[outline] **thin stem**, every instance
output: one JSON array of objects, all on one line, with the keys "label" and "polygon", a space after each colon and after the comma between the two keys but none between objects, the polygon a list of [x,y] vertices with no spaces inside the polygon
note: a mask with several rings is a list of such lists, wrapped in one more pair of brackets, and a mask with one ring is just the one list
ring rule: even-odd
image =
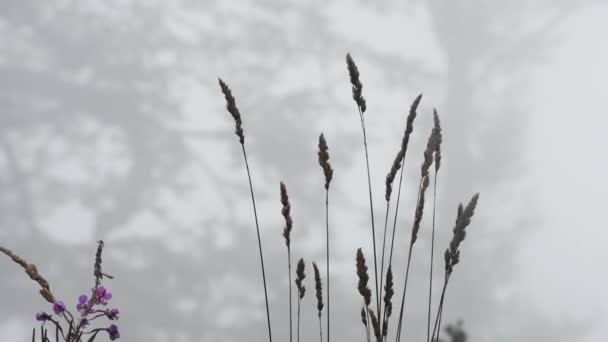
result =
[{"label": "thin stem", "polygon": [[326,265],[327,289],[327,341],[330,342],[330,286],[329,255],[329,224],[328,207],[328,203],[329,189],[326,189],[326,196],[325,200],[326,212]]},{"label": "thin stem", "polygon": [[367,337],[367,341],[369,342],[371,341],[371,337],[370,326],[371,322],[369,312],[369,307],[366,306],[365,308],[366,312],[366,316],[367,322],[366,327]]},{"label": "thin stem", "polygon": [[374,256],[375,285],[376,298],[377,306],[377,312],[380,313],[380,299],[378,287],[378,278],[377,261],[377,257],[375,235],[375,229],[373,208],[373,204],[371,182],[371,177],[370,172],[368,151],[365,125],[363,113],[360,106],[359,108],[358,106],[361,123],[363,134],[363,138],[365,154],[366,164],[368,183],[368,187],[370,207],[370,211],[372,231],[372,237]]},{"label": "thin stem", "polygon": [[442,291],[440,299],[440,302],[435,320],[432,337],[431,338],[432,341],[435,341],[436,336],[438,338],[439,333],[439,329],[440,319],[442,315],[443,309],[444,300],[448,282],[449,280],[449,274],[446,274]]},{"label": "thin stem", "polygon": [[386,341],[388,338],[388,315],[385,306],[383,313],[383,322],[386,322],[387,326],[387,334],[386,336],[382,336],[382,341]]},{"label": "thin stem", "polygon": [[[383,235],[382,254],[381,260],[380,279],[380,291],[381,293],[383,288],[384,268],[384,260],[385,252],[386,240],[386,236],[388,220],[389,213],[390,199],[386,202],[386,211],[385,216],[384,231]],[[384,313],[380,318],[379,316],[380,322],[380,324],[382,328],[382,326],[384,319]],[[382,302],[380,302],[380,307],[382,310]]]},{"label": "thin stem", "polygon": [[297,342],[300,342],[300,314],[301,300],[298,294],[298,300],[297,317]]},{"label": "thin stem", "polygon": [[442,318],[443,314],[444,304],[443,305],[442,303],[441,308],[439,315],[439,322],[437,328],[437,340],[439,337],[439,335],[441,327]]},{"label": "thin stem", "polygon": [[290,246],[287,247],[288,255],[288,277],[289,297],[289,317],[290,337],[290,342],[292,342],[293,333],[292,330],[292,292],[291,271],[291,261],[290,250]]},{"label": "thin stem", "polygon": [[66,338],[63,330],[60,325],[58,320],[49,319],[49,321],[51,321],[59,332],[60,332],[63,339],[66,340]]},{"label": "thin stem", "polygon": [[322,328],[321,317],[319,314],[318,318],[319,316],[319,324],[320,338],[320,342],[323,342],[322,335]]},{"label": "thin stem", "polygon": [[408,255],[404,284],[404,285],[401,304],[400,308],[400,312],[398,325],[396,337],[396,341],[398,342],[400,341],[404,311],[404,304],[409,274],[410,264],[413,244],[410,244]]},{"label": "thin stem", "polygon": [[435,171],[434,183],[433,192],[433,204],[432,225],[431,248],[430,270],[429,275],[429,291],[428,304],[427,327],[427,342],[431,342],[430,337],[431,312],[432,298],[433,276],[434,252],[435,229],[436,215],[436,200],[437,178],[437,171]]},{"label": "thin stem", "polygon": [[[439,331],[436,329],[438,328],[437,321],[436,321],[434,325],[433,332],[431,339],[436,342],[439,338]],[[443,307],[442,306],[438,308],[438,315],[441,315],[443,311]]]},{"label": "thin stem", "polygon": [[75,334],[75,333],[72,327],[70,325],[68,332],[68,342],[71,341],[73,340],[71,339]]},{"label": "thin stem", "polygon": [[264,291],[266,308],[268,329],[269,337],[269,341],[272,342],[271,324],[268,299],[267,288],[265,273],[261,240],[259,225],[255,200],[253,188],[249,166],[246,152],[244,144],[241,144],[246,168],[252,201],[258,242],[262,273]]},{"label": "thin stem", "polygon": [[[385,246],[383,242],[382,256],[381,275],[380,284],[381,284],[380,288],[382,291],[382,283],[384,271],[384,258]],[[388,320],[388,315],[387,308],[385,305],[382,312],[381,326],[382,328],[385,323],[384,322]],[[388,218],[390,202],[390,200],[387,202],[385,220],[385,224],[384,241],[386,238],[386,234]],[[392,259],[392,250],[394,239],[394,231],[395,229],[393,228],[392,240],[390,253]],[[388,267],[391,267],[391,260],[389,259]],[[386,339],[383,335],[383,340],[388,339],[388,336],[386,336]]]}]

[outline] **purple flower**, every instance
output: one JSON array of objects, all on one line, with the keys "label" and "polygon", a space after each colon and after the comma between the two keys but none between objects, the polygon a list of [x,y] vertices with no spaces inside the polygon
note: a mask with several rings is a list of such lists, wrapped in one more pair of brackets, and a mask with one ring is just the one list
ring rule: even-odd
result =
[{"label": "purple flower", "polygon": [[112,294],[106,290],[104,286],[100,286],[97,291],[96,296],[96,300],[97,304],[107,305],[107,301],[108,301],[112,298]]},{"label": "purple flower", "polygon": [[89,320],[85,318],[82,318],[81,321],[82,326],[85,327],[89,325]]},{"label": "purple flower", "polygon": [[53,308],[54,313],[58,315],[64,312],[65,310],[65,305],[62,301],[58,301],[54,303]]},{"label": "purple flower", "polygon": [[119,311],[118,309],[106,309],[104,313],[107,317],[108,319],[112,320],[116,320],[120,317],[118,317]]},{"label": "purple flower", "polygon": [[80,295],[78,299],[77,309],[78,311],[82,311],[86,308],[88,300],[88,298],[87,296],[83,294],[84,295]]},{"label": "purple flower", "polygon": [[44,312],[40,312],[36,314],[36,320],[44,322],[51,319],[51,316]]},{"label": "purple flower", "polygon": [[116,325],[112,324],[107,328],[106,329],[109,335],[110,340],[114,341],[115,340],[119,338],[120,338],[120,334]]}]

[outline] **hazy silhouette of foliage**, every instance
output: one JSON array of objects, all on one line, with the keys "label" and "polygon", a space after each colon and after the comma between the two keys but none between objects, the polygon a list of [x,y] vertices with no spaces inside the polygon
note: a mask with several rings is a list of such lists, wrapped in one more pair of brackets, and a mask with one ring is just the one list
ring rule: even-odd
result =
[{"label": "hazy silhouette of foliage", "polygon": [[438,340],[441,342],[468,342],[467,334],[463,327],[463,321],[459,319],[456,323],[450,324],[445,327],[444,332],[449,337],[447,341],[441,338]]}]

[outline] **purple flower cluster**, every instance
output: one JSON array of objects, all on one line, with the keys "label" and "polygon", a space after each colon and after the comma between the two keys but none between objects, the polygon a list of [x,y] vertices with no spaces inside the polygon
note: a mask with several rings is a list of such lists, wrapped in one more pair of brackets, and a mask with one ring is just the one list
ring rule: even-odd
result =
[{"label": "purple flower cluster", "polygon": [[[119,310],[115,308],[108,308],[102,309],[98,306],[107,306],[113,295],[104,286],[100,286],[96,289],[92,289],[91,301],[87,295],[83,294],[78,297],[76,308],[80,315],[78,323],[76,325],[73,315],[67,309],[63,301],[57,301],[53,304],[52,309],[55,315],[62,317],[70,324],[74,330],[82,330],[92,321],[100,317],[105,317],[110,320],[119,320]],[[120,334],[118,328],[115,324],[111,324],[108,328],[100,328],[94,329],[88,332],[82,332],[85,334],[96,334],[101,331],[106,331],[109,335],[110,340],[114,341],[120,338]],[[53,319],[52,315],[45,312],[40,312],[36,314],[36,320],[43,322],[50,321],[59,326],[59,321]]]}]

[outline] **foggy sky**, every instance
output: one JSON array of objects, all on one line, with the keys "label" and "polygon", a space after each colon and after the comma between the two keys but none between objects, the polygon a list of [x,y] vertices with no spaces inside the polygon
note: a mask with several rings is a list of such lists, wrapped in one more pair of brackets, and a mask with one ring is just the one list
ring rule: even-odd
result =
[{"label": "foggy sky", "polygon": [[[307,262],[306,295],[303,305],[303,340],[317,338],[312,261],[324,264],[324,182],[317,161],[317,135],[324,132],[335,171],[330,196],[332,255],[332,340],[364,339],[358,314],[361,300],[356,290],[355,251],[361,246],[370,262],[372,252],[365,165],[359,121],[351,93],[344,57],[350,51],[357,62],[364,87],[376,226],[381,228],[384,217],[384,179],[400,143],[409,106],[417,94],[424,93],[406,160],[406,178],[398,224],[396,297],[400,299],[404,264],[423,149],[432,124],[432,109],[437,108],[444,127],[444,162],[439,176],[437,246],[442,252],[450,238],[457,205],[480,191],[481,201],[462,247],[462,256],[447,294],[445,323],[462,319],[471,341],[596,341],[608,338],[608,299],[602,288],[608,279],[603,261],[607,256],[605,231],[608,163],[603,159],[607,125],[604,80],[608,79],[608,50],[603,45],[608,7],[588,1],[476,2],[449,5],[439,1],[334,1],[217,1],[113,1],[104,6],[60,1],[36,2],[4,1],[0,8],[0,243],[35,264],[68,306],[90,287],[95,241],[105,239],[104,269],[117,277],[107,284],[122,315],[119,324],[123,341],[267,340],[264,303],[250,199],[240,148],[216,80],[220,76],[230,84],[242,114],[260,220],[269,284],[274,340],[287,340],[287,279],[279,195],[279,180],[288,186],[294,221],[292,263],[302,255]],[[35,312],[51,309],[19,267],[3,256],[0,261],[0,335],[11,341],[27,340],[34,323]],[[425,337],[430,210],[428,206],[416,247],[405,318],[406,338],[417,339]],[[441,278],[442,253],[436,255],[437,280]]]}]

